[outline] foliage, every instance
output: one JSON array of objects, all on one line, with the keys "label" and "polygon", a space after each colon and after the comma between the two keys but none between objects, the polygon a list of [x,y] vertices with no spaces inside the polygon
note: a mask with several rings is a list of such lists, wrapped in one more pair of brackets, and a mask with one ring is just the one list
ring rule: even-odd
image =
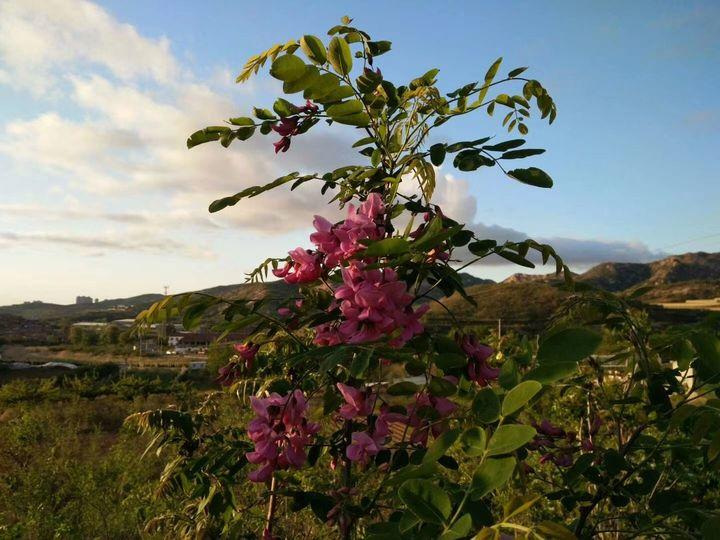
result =
[{"label": "foliage", "polygon": [[[172,537],[294,536],[292,513],[310,509],[330,538],[498,538],[507,533],[529,538],[583,538],[618,531],[650,536],[699,536],[719,518],[708,501],[717,499],[716,477],[705,470],[717,467],[720,435],[716,390],[720,369],[720,341],[713,327],[654,337],[633,301],[598,292],[573,294],[536,345],[526,339],[487,346],[457,320],[442,299],[455,295],[472,304],[457,271],[494,254],[522,267],[533,267],[531,252],[564,274],[567,291],[573,292],[572,275],[552,247],[529,240],[503,243],[481,238],[433,204],[436,168],[447,163],[465,173],[497,166],[509,179],[542,188],[552,187],[551,176],[536,167],[510,168],[507,162],[539,155],[545,150],[526,148],[524,138],[497,140],[485,135],[469,141],[428,143],[433,129],[473,112],[503,112],[502,125],[525,136],[533,113],[552,123],[558,110],[544,86],[519,67],[501,77],[502,58],[492,63],[483,78],[443,94],[437,86],[438,68],[401,85],[389,81],[374,62],[391,48],[390,42],[374,40],[346,18],[329,31],[329,42],[307,35],[272,47],[248,60],[237,81],[244,82],[266,65],[288,95],[303,93],[305,105],[278,98],[270,108],[255,107],[252,116],[231,118],[226,125],[208,127],[189,136],[188,147],[215,141],[225,145],[276,132],[275,151],[288,152],[294,140],[324,121],[361,134],[353,146],[370,162],[307,175],[295,172],[212,202],[213,213],[276,189],[313,183],[348,213],[339,224],[315,217],[312,249],[298,247],[285,258],[269,258],[248,276],[254,282],[272,274],[300,287],[300,296],[272,306],[264,299],[225,299],[197,293],[166,297],[138,316],[139,327],[180,317],[188,329],[199,324],[207,311],[221,309],[220,338],[241,330],[249,336],[220,375],[244,404],[248,381],[253,393],[236,424],[217,426],[212,395],[196,412],[150,411],[130,418],[141,431],[155,434],[149,449],[171,456],[160,483],[160,495],[183,496],[186,504],[148,523],[151,530]],[[446,311],[454,327],[451,335],[424,327],[421,321],[428,299]],[[266,519],[250,521],[234,490],[251,490],[267,507]],[[602,341],[601,325],[617,334],[625,347],[609,359],[595,354]],[[552,419],[538,416],[538,404],[568,399],[573,409]]]}]

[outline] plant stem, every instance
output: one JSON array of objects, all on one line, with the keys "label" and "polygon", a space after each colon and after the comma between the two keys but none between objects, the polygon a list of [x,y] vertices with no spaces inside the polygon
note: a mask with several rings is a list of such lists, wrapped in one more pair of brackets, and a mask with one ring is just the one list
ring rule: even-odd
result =
[{"label": "plant stem", "polygon": [[268,503],[268,509],[266,517],[265,526],[263,533],[263,537],[267,536],[272,538],[272,529],[273,519],[276,507],[276,479],[273,474],[270,485],[270,497]]}]

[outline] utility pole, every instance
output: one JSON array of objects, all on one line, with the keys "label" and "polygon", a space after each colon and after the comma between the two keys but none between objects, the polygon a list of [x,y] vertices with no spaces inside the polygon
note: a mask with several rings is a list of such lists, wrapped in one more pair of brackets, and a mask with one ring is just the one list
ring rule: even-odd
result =
[{"label": "utility pole", "polygon": [[502,336],[502,325],[500,317],[498,320],[497,332],[499,341]]}]

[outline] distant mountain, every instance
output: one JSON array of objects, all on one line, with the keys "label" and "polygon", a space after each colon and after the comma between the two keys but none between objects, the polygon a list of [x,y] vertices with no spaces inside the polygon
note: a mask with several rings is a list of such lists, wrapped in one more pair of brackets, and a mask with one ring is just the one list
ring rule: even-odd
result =
[{"label": "distant mountain", "polygon": [[[720,253],[711,253],[699,252],[673,256],[649,263],[625,263],[607,262],[599,264],[580,274],[573,274],[576,281],[587,283],[598,288],[614,292],[620,292],[647,286],[657,287],[659,291],[665,291],[677,298],[685,289],[690,295],[705,294],[712,294],[720,278]],[[553,274],[537,275],[518,273],[506,278],[502,283],[546,282],[550,283],[562,280]],[[696,286],[673,286],[673,284],[693,282]],[[656,292],[656,296],[660,297],[664,293]]]},{"label": "distant mountain", "polygon": [[[700,252],[668,257],[651,263],[602,263],[575,277],[577,281],[615,292],[628,292],[651,284],[654,288],[641,297],[648,303],[681,302],[685,300],[720,297],[720,253],[706,253]],[[476,319],[531,319],[551,312],[562,300],[564,293],[552,285],[559,279],[554,274],[542,275],[515,274],[501,283],[479,278],[466,273],[460,273],[463,283],[478,305],[477,310],[460,298],[449,298],[446,303],[450,309],[457,308],[461,316]],[[147,294],[134,297],[106,300],[91,304],[63,305],[35,302],[0,307],[0,313],[38,320],[111,320],[132,317],[163,296],[158,294]],[[278,303],[296,294],[296,288],[280,280],[257,283],[247,283],[218,286],[206,289],[202,292],[233,299],[243,298],[252,299],[266,298]],[[439,316],[440,307],[433,305],[428,318]],[[439,297],[439,290],[434,288],[432,296]]]},{"label": "distant mountain", "polygon": [[76,320],[82,318],[89,318],[103,320],[112,320],[133,317],[147,306],[164,297],[160,294],[145,294],[127,298],[109,299],[87,304],[76,304],[64,305],[37,301],[0,307],[0,314],[20,316],[26,319],[44,320],[55,319],[65,319]]},{"label": "distant mountain", "polygon": [[[75,304],[65,305],[40,302],[30,302],[0,307],[0,315],[11,315],[33,320],[53,320],[66,319],[71,321],[84,320],[112,320],[135,317],[138,313],[153,303],[163,298],[162,294],[146,294],[128,298],[110,299],[90,304]],[[222,285],[205,289],[200,292],[231,299],[256,299],[265,298],[269,300],[270,304],[279,303],[297,294],[297,287],[288,284],[281,280],[263,282]],[[494,281],[476,277],[466,273],[459,273],[465,287],[482,284],[494,284]],[[440,296],[438,289],[431,296]]]},{"label": "distant mountain", "polygon": [[[651,263],[602,263],[581,274],[574,275],[575,280],[612,292],[630,292],[646,286],[653,286],[640,297],[646,303],[657,304],[699,299],[720,298],[720,253],[709,253],[699,252],[668,257]],[[471,287],[466,291],[477,302],[477,309],[456,294],[444,302],[448,308],[457,311],[456,317],[469,321],[504,319],[508,321],[534,321],[546,319],[569,294],[554,286],[564,279],[553,274],[537,275],[517,273],[492,287]],[[432,306],[427,316],[428,320],[439,323],[448,319],[447,313],[439,306]]]}]

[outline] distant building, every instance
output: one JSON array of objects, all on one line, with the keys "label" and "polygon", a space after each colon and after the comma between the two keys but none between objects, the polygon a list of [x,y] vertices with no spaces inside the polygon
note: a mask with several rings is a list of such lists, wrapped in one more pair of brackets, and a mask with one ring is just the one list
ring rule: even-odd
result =
[{"label": "distant building", "polygon": [[168,343],[169,347],[173,348],[176,353],[180,354],[193,353],[191,352],[200,353],[205,352],[211,343],[216,339],[217,335],[212,333],[190,332],[184,332],[177,334],[168,336]]},{"label": "distant building", "polygon": [[76,304],[79,305],[83,305],[92,304],[93,302],[93,298],[88,296],[77,296],[76,299]]}]

